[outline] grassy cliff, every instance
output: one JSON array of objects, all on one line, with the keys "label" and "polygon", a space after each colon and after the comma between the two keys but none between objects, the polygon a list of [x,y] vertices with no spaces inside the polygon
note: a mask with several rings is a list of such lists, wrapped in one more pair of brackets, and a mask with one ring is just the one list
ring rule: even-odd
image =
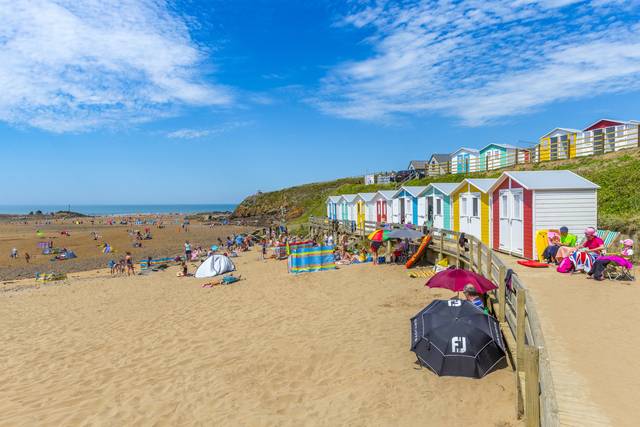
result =
[{"label": "grassy cliff", "polygon": [[[601,189],[598,194],[599,227],[617,229],[633,236],[640,230],[640,149],[635,149],[594,157],[590,157],[522,166],[514,169],[533,170],[569,169],[600,185]],[[264,217],[280,215],[281,207],[285,207],[287,220],[294,224],[302,223],[311,215],[323,216],[326,212],[325,200],[330,195],[334,195],[376,191],[382,189],[392,189],[396,187],[392,184],[382,185],[364,185],[361,178],[347,178],[328,182],[303,185],[282,190],[250,196],[242,202],[234,213],[235,217]],[[467,177],[498,177],[502,171],[493,171],[486,173],[477,173],[465,175],[447,175],[435,178],[427,178],[408,182],[407,185],[426,185],[431,182],[458,182]]]}]

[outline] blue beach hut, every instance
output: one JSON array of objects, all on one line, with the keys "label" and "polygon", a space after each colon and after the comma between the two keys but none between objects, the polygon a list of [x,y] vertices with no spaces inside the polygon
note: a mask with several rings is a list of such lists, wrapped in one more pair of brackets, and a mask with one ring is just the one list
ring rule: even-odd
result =
[{"label": "blue beach hut", "polygon": [[426,188],[426,186],[403,186],[398,190],[394,196],[394,199],[399,201],[397,202],[400,222],[408,224],[421,225],[419,219],[419,201],[420,195]]},{"label": "blue beach hut", "polygon": [[426,199],[425,213],[427,224],[435,228],[451,230],[453,225],[452,216],[452,211],[451,194],[455,188],[460,184],[458,183],[430,183],[422,193]]}]

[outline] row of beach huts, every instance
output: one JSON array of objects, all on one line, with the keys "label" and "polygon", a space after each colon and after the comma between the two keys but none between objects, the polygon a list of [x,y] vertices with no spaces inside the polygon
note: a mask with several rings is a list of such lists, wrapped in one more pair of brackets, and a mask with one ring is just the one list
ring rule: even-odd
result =
[{"label": "row of beach huts", "polygon": [[497,179],[475,179],[469,178],[457,183],[432,183],[426,186],[403,186],[396,190],[383,190],[375,192],[329,196],[326,202],[327,216],[330,220],[349,221],[355,228],[365,230],[373,223],[382,224],[411,224],[416,227],[424,227],[458,231],[473,235],[494,249],[508,252],[531,259],[538,259],[536,241],[537,230],[557,229],[562,226],[568,227],[571,233],[580,234],[586,227],[597,226],[597,195],[598,185],[570,171],[564,170],[548,171],[506,171]]},{"label": "row of beach huts", "polygon": [[[426,160],[411,160],[406,171],[414,171],[416,176],[436,176],[448,174],[463,174],[508,168],[517,164],[536,163],[597,155],[640,146],[639,132],[640,121],[601,119],[581,129],[556,127],[539,138],[539,142],[533,146],[519,147],[510,144],[492,143],[479,149],[462,147],[451,153],[443,154],[433,154]],[[388,174],[380,174],[365,177],[365,184],[383,183],[399,180],[389,178]]]}]

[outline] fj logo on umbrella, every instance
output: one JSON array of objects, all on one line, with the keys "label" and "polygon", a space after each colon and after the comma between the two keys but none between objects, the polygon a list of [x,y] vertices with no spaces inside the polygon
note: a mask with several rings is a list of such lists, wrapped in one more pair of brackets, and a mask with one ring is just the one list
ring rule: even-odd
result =
[{"label": "fj logo on umbrella", "polygon": [[452,352],[459,353],[465,353],[466,351],[466,338],[464,337],[452,337],[451,342]]},{"label": "fj logo on umbrella", "polygon": [[453,300],[448,300],[448,305],[451,307],[457,307],[461,306],[462,302],[461,300],[455,299]]}]

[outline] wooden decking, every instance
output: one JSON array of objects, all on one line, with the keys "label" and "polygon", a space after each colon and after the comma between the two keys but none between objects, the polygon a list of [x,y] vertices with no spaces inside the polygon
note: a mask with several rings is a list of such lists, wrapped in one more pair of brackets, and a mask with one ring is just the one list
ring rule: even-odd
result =
[{"label": "wooden decking", "polygon": [[554,268],[536,269],[519,266],[514,257],[498,254],[506,265],[517,273],[535,301],[547,348],[558,409],[558,422],[564,426],[601,426],[605,425],[630,426],[639,424],[638,405],[635,393],[640,392],[640,334],[636,333],[640,321],[640,283],[587,280],[584,274],[565,275],[556,272]]}]

